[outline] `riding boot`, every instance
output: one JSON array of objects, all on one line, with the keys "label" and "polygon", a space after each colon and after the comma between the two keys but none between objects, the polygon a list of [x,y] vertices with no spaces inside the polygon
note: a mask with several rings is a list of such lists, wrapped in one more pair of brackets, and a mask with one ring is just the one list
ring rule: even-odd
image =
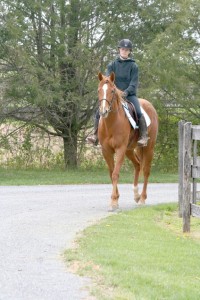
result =
[{"label": "riding boot", "polygon": [[147,146],[148,141],[149,137],[148,139],[147,127],[146,122],[144,116],[145,115],[142,115],[139,120],[139,139],[137,143],[137,144],[139,147],[143,147]]},{"label": "riding boot", "polygon": [[99,121],[99,117],[96,116],[95,118],[94,127],[94,133],[93,135],[88,137],[87,140],[87,141],[95,146],[99,145],[98,144],[98,129]]}]

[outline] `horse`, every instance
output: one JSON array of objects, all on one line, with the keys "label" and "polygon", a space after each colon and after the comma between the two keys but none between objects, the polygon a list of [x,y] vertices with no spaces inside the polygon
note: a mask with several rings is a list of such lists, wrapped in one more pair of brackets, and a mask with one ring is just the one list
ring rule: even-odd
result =
[{"label": "horse", "polygon": [[[134,179],[133,183],[134,199],[138,204],[145,204],[145,200],[147,199],[147,186],[150,173],[151,165],[154,153],[154,148],[156,141],[158,130],[158,116],[156,110],[150,102],[144,99],[139,99],[140,105],[147,113],[151,121],[150,125],[148,127],[148,135],[149,139],[146,147],[137,147],[137,141],[139,137],[139,130],[132,127],[126,115],[122,105],[123,99],[122,94],[124,93],[118,89],[114,83],[115,79],[115,75],[113,71],[109,76],[105,76],[99,71],[98,77],[99,81],[98,92],[99,112],[100,116],[98,132],[98,139],[102,149],[102,153],[108,167],[110,176],[112,183],[112,188],[111,201],[109,211],[115,211],[119,209],[118,201],[119,197],[118,184],[120,170],[126,156],[131,161],[134,167]],[[143,188],[141,194],[139,194],[138,184],[139,176],[142,171],[144,177]]]}]

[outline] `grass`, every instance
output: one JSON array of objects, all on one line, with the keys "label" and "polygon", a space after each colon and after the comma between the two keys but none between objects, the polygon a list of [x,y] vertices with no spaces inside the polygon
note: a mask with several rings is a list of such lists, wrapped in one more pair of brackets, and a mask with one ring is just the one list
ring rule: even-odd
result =
[{"label": "grass", "polygon": [[167,204],[156,206],[139,208],[129,212],[125,212],[114,215],[105,219],[98,224],[87,228],[77,242],[77,247],[66,251],[65,255],[66,259],[73,269],[80,274],[92,277],[95,284],[92,292],[97,299],[104,300],[157,300],[165,299],[170,300],[181,300],[200,299],[200,270],[199,266],[200,256],[200,220],[196,218],[192,218],[192,235],[186,235],[182,234],[182,220],[178,218],[175,204]]},{"label": "grass", "polygon": [[[92,168],[85,169],[81,168],[76,170],[72,170],[52,169],[51,170],[45,169],[18,169],[10,168],[6,169],[4,168],[0,168],[0,185],[40,185],[69,184],[92,184],[109,183],[110,185],[110,180],[107,169],[105,168],[98,169],[97,167],[90,167]],[[153,171],[152,172],[149,181],[155,183],[169,183],[178,182],[178,174],[169,174]],[[122,170],[120,173],[120,179],[119,183],[133,183],[133,173],[131,169],[129,170]]]}]

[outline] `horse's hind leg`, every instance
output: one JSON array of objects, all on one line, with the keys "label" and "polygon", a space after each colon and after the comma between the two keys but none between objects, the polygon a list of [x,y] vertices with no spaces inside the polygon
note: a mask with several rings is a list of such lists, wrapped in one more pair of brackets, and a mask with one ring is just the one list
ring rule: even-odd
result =
[{"label": "horse's hind leg", "polygon": [[[111,178],[112,183],[113,185],[113,178],[114,164],[114,153],[112,152],[102,150],[102,152],[108,166],[110,178]],[[116,185],[114,189],[114,186],[113,189],[111,199],[111,203],[109,209],[109,211],[116,211],[114,210],[118,209],[118,200],[120,195],[119,194],[118,188]]]},{"label": "horse's hind leg", "polygon": [[134,174],[134,181],[133,186],[134,184],[133,188],[134,192],[134,199],[137,203],[140,199],[140,196],[138,190],[138,184],[140,169],[140,164],[139,160],[135,155],[134,151],[132,150],[127,150],[126,153],[126,155],[131,162],[133,163],[135,171]]}]

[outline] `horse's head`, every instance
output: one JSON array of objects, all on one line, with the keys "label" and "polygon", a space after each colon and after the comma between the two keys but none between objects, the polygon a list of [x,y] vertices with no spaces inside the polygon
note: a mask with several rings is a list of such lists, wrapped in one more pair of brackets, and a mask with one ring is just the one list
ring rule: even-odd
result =
[{"label": "horse's head", "polygon": [[102,118],[107,118],[108,115],[111,110],[112,112],[112,107],[114,99],[115,101],[116,92],[116,88],[114,84],[115,76],[114,72],[113,72],[107,77],[105,76],[100,73],[99,72],[98,77],[100,81],[98,89],[99,106],[99,110],[100,116],[104,117]]}]

